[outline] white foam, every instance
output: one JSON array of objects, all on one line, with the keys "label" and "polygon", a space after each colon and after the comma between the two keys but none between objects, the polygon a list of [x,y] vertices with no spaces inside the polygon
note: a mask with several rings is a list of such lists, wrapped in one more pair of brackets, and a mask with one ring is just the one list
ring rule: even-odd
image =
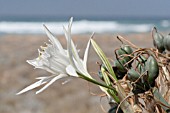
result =
[{"label": "white foam", "polygon": [[161,26],[165,27],[169,27],[170,25],[170,21],[168,20],[162,20],[161,22]]},{"label": "white foam", "polygon": [[[83,20],[81,21],[75,21],[73,22],[72,33],[74,34],[91,33],[93,32],[98,33],[110,33],[121,32],[125,33],[132,32],[147,32],[151,30],[152,24],[132,24],[124,23],[124,24],[116,22],[117,21],[89,21]],[[63,34],[63,30],[62,26],[65,25],[66,27],[67,23],[68,22],[44,22],[46,23],[38,22],[0,22],[0,32],[5,33],[25,34],[40,34],[44,33],[42,25],[45,24],[53,33],[58,34]]]}]

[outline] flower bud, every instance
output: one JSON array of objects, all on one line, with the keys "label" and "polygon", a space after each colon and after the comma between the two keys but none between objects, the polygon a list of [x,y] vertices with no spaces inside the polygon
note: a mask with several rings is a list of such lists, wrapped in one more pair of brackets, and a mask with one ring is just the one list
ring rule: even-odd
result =
[{"label": "flower bud", "polygon": [[170,51],[170,32],[168,35],[164,37],[163,44],[164,42],[164,48],[169,51]]},{"label": "flower bud", "polygon": [[146,63],[146,67],[145,67],[148,72],[148,82],[152,87],[154,84],[154,82],[157,77],[158,77],[159,73],[159,69],[158,64],[156,60],[153,56],[151,56],[147,59]]},{"label": "flower bud", "polygon": [[157,47],[158,51],[162,53],[165,49],[164,47],[163,40],[164,39],[163,35],[162,35],[158,32],[157,31],[156,27],[154,27],[153,31],[156,31],[151,33],[153,33],[153,43],[156,49]]}]

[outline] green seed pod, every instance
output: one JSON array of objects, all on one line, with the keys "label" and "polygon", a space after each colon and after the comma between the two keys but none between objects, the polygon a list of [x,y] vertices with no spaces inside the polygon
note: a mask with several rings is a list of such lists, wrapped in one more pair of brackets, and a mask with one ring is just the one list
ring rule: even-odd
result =
[{"label": "green seed pod", "polygon": [[134,94],[138,94],[143,93],[149,90],[150,88],[147,82],[144,84],[140,82],[136,82],[138,83],[134,84],[132,91]]},{"label": "green seed pod", "polygon": [[167,108],[166,113],[170,113],[170,109],[168,109]]},{"label": "green seed pod", "polygon": [[163,44],[164,42],[164,48],[168,50],[169,52],[170,50],[170,32],[168,35],[164,37]]},{"label": "green seed pod", "polygon": [[149,90],[150,88],[150,86],[148,82],[146,81],[141,82],[143,81],[141,80],[140,79],[137,83],[133,84],[133,87],[132,92],[135,94],[143,93]]},{"label": "green seed pod", "polygon": [[101,70],[99,70],[98,73],[99,78],[102,80],[104,80]]},{"label": "green seed pod", "polygon": [[158,51],[162,53],[165,49],[164,47],[163,40],[164,39],[163,34],[162,36],[159,32],[158,33],[156,28],[155,26],[153,30],[156,32],[153,32],[153,43],[156,49],[157,47]]},{"label": "green seed pod", "polygon": [[145,64],[147,60],[144,56],[140,55],[138,58],[139,62],[137,64],[138,72],[139,70],[140,74],[144,73],[145,71]]},{"label": "green seed pod", "polygon": [[128,45],[124,45],[117,51],[118,55],[127,54],[131,54],[133,52],[132,48]]},{"label": "green seed pod", "polygon": [[140,74],[141,74],[145,72],[145,67],[143,65],[139,64],[138,65],[137,67]]},{"label": "green seed pod", "polygon": [[118,70],[123,73],[127,72],[127,71],[123,65],[127,62],[123,59],[119,60],[115,60],[114,65],[117,69]]},{"label": "green seed pod", "polygon": [[[111,109],[109,109],[108,113],[116,113],[116,112],[118,105],[116,103],[114,106],[113,105]],[[120,107],[117,113],[123,113],[123,111],[121,109]]]},{"label": "green seed pod", "polygon": [[102,64],[100,68],[101,70],[101,67],[105,69],[106,70],[107,70],[104,64]]},{"label": "green seed pod", "polygon": [[[123,45],[117,52],[118,56],[119,55],[127,54],[128,55],[132,53],[133,52],[132,48],[128,45]],[[124,57],[124,58],[126,61],[127,62],[131,60],[131,57]]]},{"label": "green seed pod", "polygon": [[104,80],[101,70],[101,67],[105,69],[106,70],[107,70],[104,64],[101,64],[100,66],[100,70],[98,71],[98,75],[101,80]]},{"label": "green seed pod", "polygon": [[118,79],[122,79],[125,75],[127,72],[120,72],[117,67],[113,66],[112,69],[113,69],[115,74],[117,78]]},{"label": "green seed pod", "polygon": [[140,55],[138,58],[138,59],[141,63],[145,63],[147,60],[145,57],[145,56]]},{"label": "green seed pod", "polygon": [[145,91],[143,88],[136,86],[134,87],[133,87],[132,91],[135,95],[138,94],[146,92]]},{"label": "green seed pod", "polygon": [[[101,69],[102,71],[102,67],[106,72],[107,70],[104,64],[101,64],[100,66],[100,70],[98,71],[98,75],[101,80],[104,81],[104,79]],[[110,81],[112,82],[113,81],[109,76]]]},{"label": "green seed pod", "polygon": [[119,60],[115,60],[114,65],[113,67],[112,67],[114,71],[117,78],[118,79],[122,79],[125,75],[127,72],[126,68],[123,66],[123,65],[127,62],[123,59]]},{"label": "green seed pod", "polygon": [[137,73],[133,68],[129,70],[128,70],[127,74],[128,78],[128,80],[133,81],[133,82],[137,80],[140,76],[139,73]]},{"label": "green seed pod", "polygon": [[152,86],[153,85],[156,78],[158,77],[159,73],[159,69],[158,64],[156,60],[153,56],[150,56],[147,60],[146,64],[146,68],[145,66],[146,70],[148,70],[148,83]]}]

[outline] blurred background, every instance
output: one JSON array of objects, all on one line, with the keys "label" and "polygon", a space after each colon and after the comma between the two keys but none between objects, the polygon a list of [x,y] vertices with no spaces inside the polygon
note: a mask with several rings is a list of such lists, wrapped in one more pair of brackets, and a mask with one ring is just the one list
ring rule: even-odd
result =
[{"label": "blurred background", "polygon": [[[143,47],[152,47],[152,40],[150,32],[154,25],[164,34],[170,33],[170,6],[169,8],[170,1],[164,1],[156,0],[152,1],[144,0],[140,1],[132,0],[121,1],[115,0],[109,0],[105,1],[101,0],[96,1],[86,0],[87,1],[79,0],[35,0],[24,1],[22,0],[0,0],[0,113],[79,113],[102,113],[110,109],[106,98],[101,98],[102,93],[98,87],[83,80],[75,78],[70,78],[71,80],[67,83],[63,85],[62,83],[68,79],[64,79],[57,81],[46,90],[38,95],[35,95],[35,91],[39,89],[33,90],[18,96],[14,95],[22,89],[36,81],[35,78],[42,76],[47,76],[51,74],[39,69],[36,69],[25,62],[27,60],[36,58],[38,55],[37,49],[46,42],[48,42],[48,38],[45,33],[42,26],[44,24],[58,37],[64,47],[66,47],[66,42],[63,33],[62,26],[68,24],[69,17],[74,17],[74,20],[72,30],[72,36],[74,41],[77,45],[77,48],[80,49],[80,56],[82,56],[88,40],[93,31],[96,33],[94,37],[97,42],[109,58],[114,60],[114,49],[122,44],[115,38],[118,34],[123,36],[137,45]],[[101,62],[91,47],[88,63],[89,72],[93,75],[94,78],[98,79],[97,72],[99,68],[96,62]],[[93,93],[97,95],[92,95]]]}]

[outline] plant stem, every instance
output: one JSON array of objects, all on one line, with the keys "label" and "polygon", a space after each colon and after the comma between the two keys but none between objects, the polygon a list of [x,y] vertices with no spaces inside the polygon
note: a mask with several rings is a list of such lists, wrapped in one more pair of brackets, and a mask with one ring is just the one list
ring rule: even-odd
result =
[{"label": "plant stem", "polygon": [[124,113],[134,113],[132,106],[130,105],[128,101],[124,100],[126,97],[126,93],[125,93],[123,88],[118,81],[117,83],[116,81],[116,85],[118,89],[117,88],[118,92],[117,90],[118,94],[118,96],[121,101],[123,101],[123,103],[121,103],[121,109],[122,109]]},{"label": "plant stem", "polygon": [[[83,79],[95,84],[109,89],[112,90],[117,93],[116,89],[103,83],[101,83],[95,80],[84,75],[80,73],[78,73],[82,79]],[[118,103],[120,102],[119,98],[117,97],[115,93],[112,94],[112,95],[115,101]]]}]

